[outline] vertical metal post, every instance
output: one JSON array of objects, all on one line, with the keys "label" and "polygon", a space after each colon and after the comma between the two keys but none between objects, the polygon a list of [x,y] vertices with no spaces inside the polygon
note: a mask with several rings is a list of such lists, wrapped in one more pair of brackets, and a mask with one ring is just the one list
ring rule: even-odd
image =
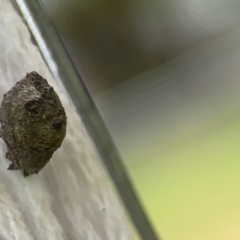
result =
[{"label": "vertical metal post", "polygon": [[70,101],[72,102],[81,118],[89,134],[93,140],[100,156],[109,173],[130,216],[141,238],[145,240],[157,240],[158,238],[154,232],[139,202],[130,182],[122,160],[98,111],[81,78],[73,64],[58,35],[49,17],[44,10],[38,0],[16,0],[38,44],[40,49],[54,76],[58,83],[66,89]]}]

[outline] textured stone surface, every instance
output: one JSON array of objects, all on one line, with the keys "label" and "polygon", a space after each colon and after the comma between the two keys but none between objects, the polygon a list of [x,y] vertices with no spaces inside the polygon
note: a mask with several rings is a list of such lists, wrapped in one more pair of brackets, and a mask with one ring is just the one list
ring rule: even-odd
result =
[{"label": "textured stone surface", "polygon": [[15,84],[4,96],[0,110],[0,119],[2,127],[1,132],[1,136],[6,143],[8,148],[6,156],[12,162],[9,166],[8,170],[13,170],[22,169],[25,176],[35,173],[37,174],[47,163],[50,159],[55,151],[60,147],[66,134],[66,116],[65,111],[58,96],[54,90],[43,77],[34,71],[29,73],[22,79]]},{"label": "textured stone surface", "polygon": [[32,43],[29,31],[24,22],[8,0],[0,0],[0,75],[0,99],[2,100],[5,93],[15,85],[18,80],[25,76],[27,72],[36,71],[45,78],[58,94],[67,115],[67,132],[61,147],[53,155],[50,162],[37,174],[24,178],[21,171],[8,171],[9,160],[5,156],[7,149],[5,142],[0,138],[0,240],[7,240],[79,240],[129,240],[133,239],[126,216],[116,196],[108,183],[107,178],[92,142],[85,130],[80,118],[75,112],[63,93],[59,88],[48,69],[37,47]]}]

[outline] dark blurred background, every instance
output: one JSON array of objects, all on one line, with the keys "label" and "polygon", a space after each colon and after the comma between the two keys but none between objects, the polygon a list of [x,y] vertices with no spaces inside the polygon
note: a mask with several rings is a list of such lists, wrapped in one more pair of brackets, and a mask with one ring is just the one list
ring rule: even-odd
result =
[{"label": "dark blurred background", "polygon": [[240,239],[239,223],[240,219],[240,173],[240,120],[240,97],[239,93],[240,83],[240,28],[240,2],[236,0],[223,1],[211,0],[114,0],[42,0],[99,110],[130,172],[131,176],[150,217],[163,239],[176,240]]},{"label": "dark blurred background", "polygon": [[119,0],[112,1],[108,0],[43,0],[43,1],[62,37],[89,90],[92,94],[96,94],[119,84],[124,81],[158,66],[198,46],[220,37],[234,29],[239,24],[240,20],[239,12],[240,2],[235,0],[225,1],[209,0],[211,1],[202,0],[198,1],[190,0]]}]

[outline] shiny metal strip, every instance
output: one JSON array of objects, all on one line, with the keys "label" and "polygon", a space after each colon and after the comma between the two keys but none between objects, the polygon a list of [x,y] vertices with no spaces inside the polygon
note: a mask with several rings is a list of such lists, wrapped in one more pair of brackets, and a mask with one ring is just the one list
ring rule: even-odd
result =
[{"label": "shiny metal strip", "polygon": [[93,140],[97,150],[114,183],[123,202],[141,238],[145,240],[155,240],[159,239],[154,232],[152,227],[131,185],[128,175],[121,158],[96,107],[81,78],[73,64],[50,19],[40,2],[36,0],[16,0],[31,31],[34,36],[45,59],[51,71],[59,85],[64,89],[66,94],[80,116],[89,134]]}]

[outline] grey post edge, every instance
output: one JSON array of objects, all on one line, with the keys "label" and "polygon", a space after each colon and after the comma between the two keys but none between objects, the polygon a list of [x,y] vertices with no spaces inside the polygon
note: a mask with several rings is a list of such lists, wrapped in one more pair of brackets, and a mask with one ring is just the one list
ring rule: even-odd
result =
[{"label": "grey post edge", "polygon": [[135,193],[122,160],[100,115],[95,105],[82,80],[70,58],[48,15],[38,0],[16,0],[21,11],[31,31],[34,36],[43,55],[53,75],[60,86],[65,92],[65,93],[77,112],[80,116],[89,134],[93,141],[100,156],[114,183],[117,190],[140,237],[145,240],[156,240],[160,239],[154,231]]}]

